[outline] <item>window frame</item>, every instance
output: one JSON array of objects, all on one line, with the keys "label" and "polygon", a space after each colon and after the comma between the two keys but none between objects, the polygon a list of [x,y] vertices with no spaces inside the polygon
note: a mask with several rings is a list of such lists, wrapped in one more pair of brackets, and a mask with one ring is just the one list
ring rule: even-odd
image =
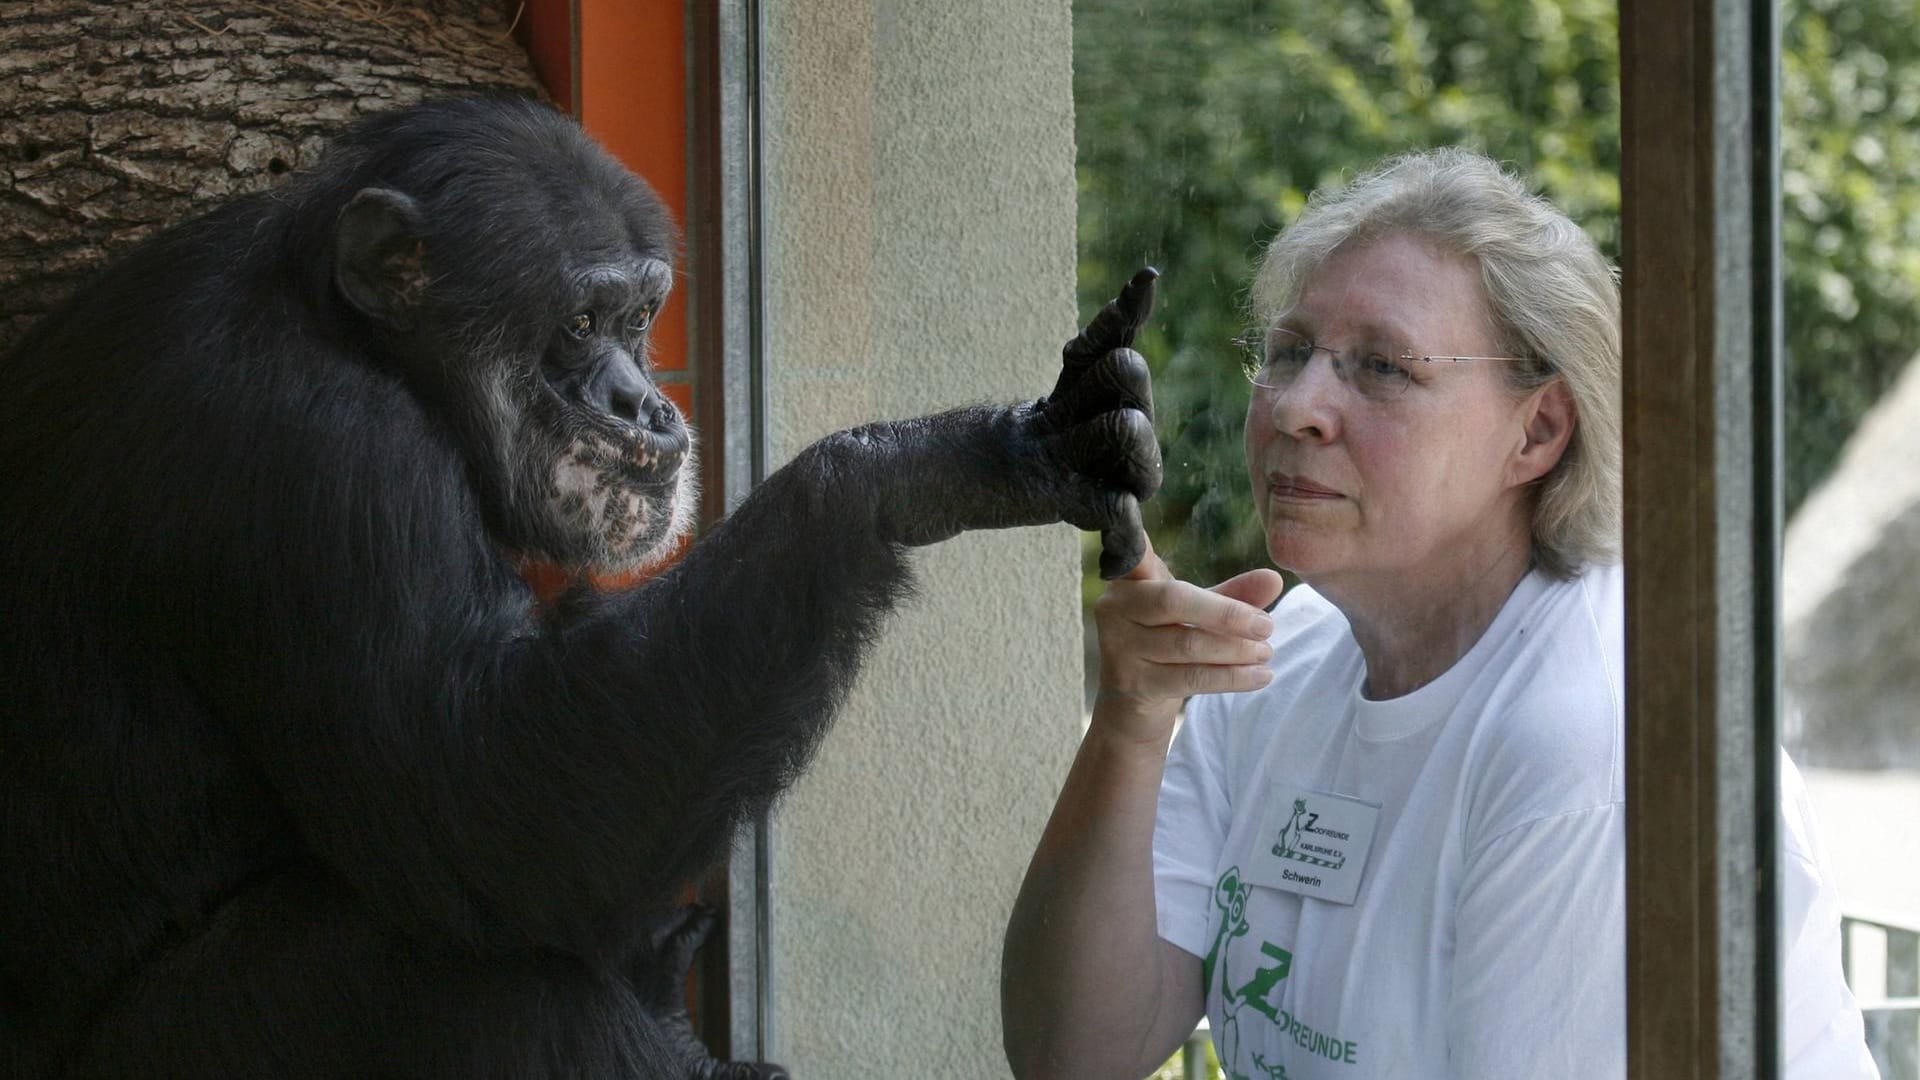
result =
[{"label": "window frame", "polygon": [[[770,472],[766,373],[762,149],[763,14],[758,0],[686,1],[689,207],[686,228],[690,359],[708,389],[698,400],[697,426],[703,433],[703,528],[719,522]],[[770,815],[763,813],[743,829],[724,865],[715,869],[701,888],[702,900],[720,911],[723,931],[703,949],[699,962],[698,1032],[712,1053],[724,1060],[763,1061],[774,1056],[771,865],[774,836]]]},{"label": "window frame", "polygon": [[1781,358],[1778,205],[1778,12],[1767,0],[1623,0],[1621,7],[1623,352],[1627,690],[1627,957],[1628,1075],[1634,1080],[1778,1076],[1776,836],[1781,478]]}]

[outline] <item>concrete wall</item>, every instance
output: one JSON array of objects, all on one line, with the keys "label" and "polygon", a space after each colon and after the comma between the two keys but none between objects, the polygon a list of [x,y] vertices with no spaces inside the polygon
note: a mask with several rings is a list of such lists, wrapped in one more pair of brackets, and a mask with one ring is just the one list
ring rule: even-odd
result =
[{"label": "concrete wall", "polygon": [[[915,415],[965,403],[1038,397],[1052,387],[1060,344],[1074,332],[1074,197],[1070,10],[1065,0],[980,0],[944,4],[880,0],[813,0],[767,7],[766,156],[773,458],[777,465],[819,435],[870,419]],[[998,945],[1008,909],[1077,739],[1081,684],[1077,534],[1059,527],[970,535],[917,554],[921,595],[893,620],[816,765],[778,809],[774,824],[774,1057],[803,1077],[902,1076],[1005,1077],[997,1008]]]}]

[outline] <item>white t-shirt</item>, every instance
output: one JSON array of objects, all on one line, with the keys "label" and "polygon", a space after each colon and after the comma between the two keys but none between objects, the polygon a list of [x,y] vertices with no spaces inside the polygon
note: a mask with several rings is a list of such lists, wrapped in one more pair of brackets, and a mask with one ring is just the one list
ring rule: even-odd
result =
[{"label": "white t-shirt", "polygon": [[[1355,1080],[1398,1077],[1522,1078],[1623,1076],[1625,1044],[1624,936],[1623,597],[1621,568],[1598,565],[1564,583],[1535,572],[1522,580],[1480,640],[1440,678],[1401,698],[1371,702],[1360,695],[1365,663],[1343,616],[1308,587],[1295,587],[1275,610],[1273,682],[1261,692],[1193,698],[1169,756],[1156,821],[1155,868],[1159,934],[1204,961],[1208,1022],[1229,1080]],[[1873,1077],[1857,1010],[1839,975],[1837,902],[1812,849],[1802,786],[1787,764],[1782,901],[1790,947],[1784,1031],[1788,1076]],[[1352,904],[1336,901],[1358,881]]]}]

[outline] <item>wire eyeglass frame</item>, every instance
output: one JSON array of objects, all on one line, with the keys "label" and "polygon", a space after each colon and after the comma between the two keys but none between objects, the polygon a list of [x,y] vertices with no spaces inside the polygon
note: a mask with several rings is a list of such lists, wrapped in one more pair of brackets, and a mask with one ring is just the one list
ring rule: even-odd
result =
[{"label": "wire eyeglass frame", "polygon": [[[1291,330],[1274,326],[1262,337],[1236,337],[1232,342],[1241,352],[1241,371],[1254,386],[1265,389],[1286,389],[1310,363],[1314,352],[1327,352],[1337,378],[1369,398],[1390,399],[1399,396],[1412,381],[1412,363],[1462,363],[1480,361],[1527,362],[1527,357],[1456,355],[1417,355],[1408,351],[1395,354],[1349,352],[1344,355]],[[1281,366],[1275,358],[1283,348],[1294,353],[1294,360],[1281,375],[1274,371]],[[1374,361],[1384,361],[1384,368],[1365,366]]]}]

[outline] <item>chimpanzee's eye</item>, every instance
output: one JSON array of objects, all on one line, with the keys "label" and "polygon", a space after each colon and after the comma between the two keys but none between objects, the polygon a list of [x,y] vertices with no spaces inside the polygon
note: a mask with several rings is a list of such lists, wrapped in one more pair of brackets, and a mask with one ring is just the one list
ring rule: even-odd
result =
[{"label": "chimpanzee's eye", "polygon": [[635,321],[628,326],[628,330],[633,333],[644,332],[649,328],[654,317],[654,310],[650,307],[642,307]]},{"label": "chimpanzee's eye", "polygon": [[594,326],[594,320],[591,312],[582,312],[571,316],[567,323],[567,332],[576,339],[584,339],[592,333]]}]

